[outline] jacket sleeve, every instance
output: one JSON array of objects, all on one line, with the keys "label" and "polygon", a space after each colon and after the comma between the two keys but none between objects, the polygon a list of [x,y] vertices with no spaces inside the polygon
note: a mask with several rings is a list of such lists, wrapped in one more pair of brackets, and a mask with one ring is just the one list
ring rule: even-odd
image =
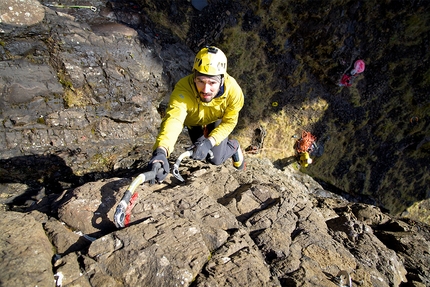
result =
[{"label": "jacket sleeve", "polygon": [[187,107],[189,104],[186,100],[190,98],[184,96],[184,91],[178,88],[175,88],[171,95],[167,109],[166,114],[162,121],[159,133],[153,148],[154,150],[158,147],[163,147],[167,149],[167,150],[169,156],[174,149],[174,146],[184,126],[184,121],[187,115]]},{"label": "jacket sleeve", "polygon": [[220,125],[213,130],[213,131],[208,135],[214,137],[217,145],[219,144],[230,135],[236,126],[239,118],[239,113],[242,108],[244,104],[244,96],[242,91],[240,87],[234,79],[230,77],[230,87],[228,91],[227,99],[227,106]]}]

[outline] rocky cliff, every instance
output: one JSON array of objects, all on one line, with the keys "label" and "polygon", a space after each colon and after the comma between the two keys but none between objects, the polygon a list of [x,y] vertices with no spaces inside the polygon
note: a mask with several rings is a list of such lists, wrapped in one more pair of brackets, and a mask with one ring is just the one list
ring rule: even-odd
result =
[{"label": "rocky cliff", "polygon": [[311,178],[291,168],[280,170],[264,159],[248,158],[248,170],[239,173],[229,164],[217,167],[185,160],[179,169],[186,181],[182,184],[171,175],[164,184],[149,185],[145,183],[137,188],[138,198],[131,213],[130,226],[116,230],[113,217],[117,205],[133,178],[113,178],[87,183],[77,188],[66,190],[60,194],[42,198],[28,208],[26,213],[2,210],[1,223],[2,274],[0,280],[6,286],[162,286],[429,286],[430,276],[428,269],[430,244],[429,228],[421,224],[392,218],[374,206],[350,202],[325,190]]},{"label": "rocky cliff", "polygon": [[[362,202],[376,202],[375,198],[365,199],[360,191],[355,196],[334,194],[302,172],[292,163],[292,136],[302,128],[316,127],[316,131],[328,131],[324,144],[326,151],[314,167],[343,183],[348,176],[348,158],[338,157],[333,139],[351,134],[346,119],[364,109],[349,109],[351,103],[363,97],[359,88],[372,81],[360,78],[359,85],[318,101],[313,91],[318,85],[327,87],[326,78],[317,79],[306,71],[310,64],[299,57],[294,60],[288,52],[283,59],[293,65],[283,71],[288,74],[286,86],[268,98],[270,109],[259,122],[259,111],[267,107],[263,101],[256,105],[261,86],[250,87],[256,74],[260,83],[269,84],[266,66],[280,57],[275,51],[276,37],[263,48],[267,53],[260,62],[245,68],[242,63],[251,63],[241,45],[231,48],[226,47],[247,34],[248,47],[255,37],[248,32],[257,31],[263,22],[259,11],[282,12],[288,20],[292,8],[304,12],[302,5],[281,7],[276,1],[261,4],[257,7],[216,1],[200,12],[187,1],[162,1],[139,3],[89,1],[85,3],[70,3],[79,7],[49,6],[50,2],[6,0],[0,4],[1,29],[0,52],[1,139],[0,177],[2,275],[0,281],[5,286],[240,286],[348,286],[350,277],[354,286],[426,286],[430,284],[428,269],[430,248],[428,226],[409,219],[396,217]],[[255,138],[255,130],[265,131],[264,146],[258,155],[247,154],[248,167],[245,172],[236,172],[228,163],[218,167],[185,160],[180,171],[187,181],[182,184],[172,177],[161,185],[142,185],[138,187],[139,198],[133,210],[129,227],[118,230],[112,222],[115,208],[133,178],[144,171],[157,130],[165,101],[175,82],[189,72],[196,46],[217,42],[229,51],[232,74],[236,74],[248,96],[248,103],[236,135],[245,146]],[[417,151],[407,155],[406,166],[416,163],[420,171],[417,177],[413,169],[399,175],[404,178],[410,177],[419,194],[410,195],[409,207],[417,198],[426,199],[424,156],[427,151],[428,114],[411,121],[411,142],[396,138],[406,154],[412,146]],[[329,103],[337,109],[337,116],[326,127],[315,121]],[[303,42],[302,30],[290,27],[297,34],[282,45],[294,47]],[[181,137],[172,160],[189,144],[187,137]],[[285,92],[309,97],[304,100],[291,97],[291,106],[285,98]],[[363,6],[348,3],[351,16]],[[287,152],[274,146],[274,142],[291,145]],[[416,112],[424,113],[428,105],[424,98]],[[270,29],[261,38],[267,40],[274,35]],[[417,15],[428,10],[417,3]],[[331,77],[335,78],[340,67],[332,67]],[[333,170],[327,161],[331,159],[339,163]],[[390,197],[398,205],[397,193],[394,189]],[[243,33],[234,35],[239,21]],[[324,19],[332,14],[319,14],[316,7],[315,14]],[[300,125],[284,115],[300,118]],[[187,28],[196,31],[186,40]],[[390,163],[390,174],[400,161]],[[272,24],[283,22],[272,17]],[[288,122],[297,130],[284,125]],[[372,149],[380,140],[371,143]],[[342,187],[336,180],[333,186]],[[349,149],[357,151],[355,144]]]}]

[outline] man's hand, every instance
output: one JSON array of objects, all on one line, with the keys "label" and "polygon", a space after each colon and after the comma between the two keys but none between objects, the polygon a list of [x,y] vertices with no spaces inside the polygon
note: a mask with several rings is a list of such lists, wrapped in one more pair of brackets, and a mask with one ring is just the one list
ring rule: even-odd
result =
[{"label": "man's hand", "polygon": [[192,158],[196,160],[202,160],[206,159],[207,156],[209,151],[213,146],[213,145],[212,141],[208,138],[207,138],[202,141],[197,141],[199,142],[194,143],[195,148],[193,153]]},{"label": "man's hand", "polygon": [[158,183],[161,183],[167,176],[170,172],[170,167],[169,163],[167,159],[167,153],[164,149],[159,147],[153,152],[153,156],[148,164],[152,170],[152,164],[156,162],[160,162],[162,164],[162,168],[164,169],[163,173],[157,173],[156,175],[156,179]]}]

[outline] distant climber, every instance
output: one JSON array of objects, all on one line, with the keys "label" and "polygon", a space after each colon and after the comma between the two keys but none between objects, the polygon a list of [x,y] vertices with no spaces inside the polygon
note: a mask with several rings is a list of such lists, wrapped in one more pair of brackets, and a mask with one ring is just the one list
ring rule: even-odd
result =
[{"label": "distant climber", "polygon": [[352,75],[345,73],[342,77],[340,82],[339,85],[339,86],[343,86],[350,87],[352,84]]},{"label": "distant climber", "polygon": [[342,77],[340,81],[339,86],[344,86],[349,87],[351,86],[354,79],[358,74],[362,73],[365,69],[365,64],[363,60],[357,60],[354,64],[354,68],[351,70],[346,72]]},{"label": "distant climber", "polygon": [[311,153],[315,151],[317,148],[316,140],[317,138],[309,132],[303,130],[301,138],[297,140],[294,147],[297,153],[297,156],[299,164],[303,167],[309,167],[307,166],[313,162],[313,161],[311,157]]},{"label": "distant climber", "polygon": [[351,75],[355,76],[354,75],[362,73],[365,69],[365,64],[363,60],[357,60],[354,64],[354,69],[351,70]]}]

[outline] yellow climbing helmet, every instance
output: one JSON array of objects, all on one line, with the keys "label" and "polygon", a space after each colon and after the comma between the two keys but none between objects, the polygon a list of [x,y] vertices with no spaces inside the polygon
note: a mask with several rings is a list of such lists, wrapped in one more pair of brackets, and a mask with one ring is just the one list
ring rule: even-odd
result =
[{"label": "yellow climbing helmet", "polygon": [[194,61],[193,69],[203,74],[214,76],[217,75],[224,75],[227,70],[227,59],[225,55],[219,48],[212,46],[206,47],[201,49],[197,54]]},{"label": "yellow climbing helmet", "polygon": [[301,154],[300,152],[299,164],[304,167],[309,167],[307,166],[313,162],[313,161],[308,152],[302,152]]}]

